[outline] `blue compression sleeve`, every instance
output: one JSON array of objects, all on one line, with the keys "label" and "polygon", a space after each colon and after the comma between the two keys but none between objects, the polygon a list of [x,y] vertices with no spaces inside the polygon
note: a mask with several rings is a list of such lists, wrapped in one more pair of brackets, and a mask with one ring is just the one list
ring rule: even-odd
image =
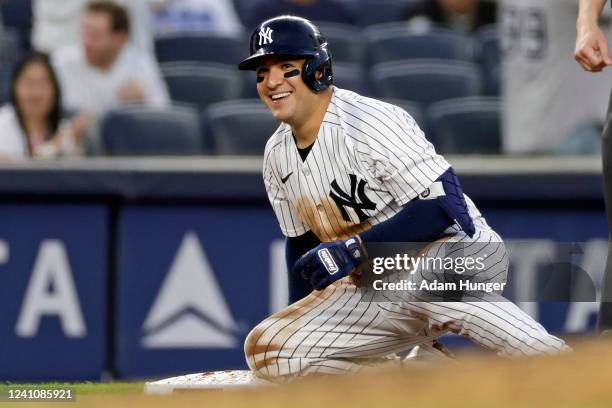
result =
[{"label": "blue compression sleeve", "polygon": [[448,227],[456,222],[469,237],[473,236],[475,232],[475,227],[470,215],[460,182],[452,167],[449,167],[420,197],[411,201],[401,211],[391,218],[373,227],[360,235],[364,242],[432,242],[439,238]]},{"label": "blue compression sleeve", "polygon": [[285,254],[288,272],[289,294],[289,300],[290,304],[296,302],[309,294],[313,289],[309,282],[305,280],[300,276],[291,273],[292,268],[295,263],[304,253],[320,244],[320,240],[310,230],[306,233],[297,237],[290,237],[286,238],[285,249]]},{"label": "blue compression sleeve", "polygon": [[374,226],[368,230],[360,234],[360,236],[364,242],[432,242],[439,238],[446,229],[455,222],[450,218],[436,200],[425,200],[417,199],[409,203],[399,212],[389,219]]}]

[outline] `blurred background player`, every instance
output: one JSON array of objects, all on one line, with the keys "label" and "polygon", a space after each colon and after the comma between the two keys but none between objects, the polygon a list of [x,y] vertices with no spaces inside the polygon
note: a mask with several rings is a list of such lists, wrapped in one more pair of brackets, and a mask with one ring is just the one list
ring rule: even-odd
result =
[{"label": "blurred background player", "polygon": [[[599,25],[599,19],[608,0],[580,0],[580,7],[576,25],[577,33],[574,56],[576,60],[585,71],[592,72],[599,72],[608,66],[612,65],[607,37],[609,33],[604,33]],[[603,156],[604,190],[604,194],[608,224],[608,230],[612,232],[612,116],[612,95],[611,93],[603,134],[602,152]],[[602,286],[602,299],[599,316],[598,325],[598,330],[607,330],[612,329],[612,305],[609,298],[612,293],[612,252],[609,247],[605,274]],[[609,75],[599,75],[599,77],[609,77]]]},{"label": "blurred background player", "polygon": [[574,41],[574,29],[578,6],[576,0],[500,0],[500,29],[502,52],[502,136],[504,153],[520,154],[597,153],[599,146],[599,128],[603,122],[606,104],[612,79],[608,76],[587,76],[567,56],[572,54]]}]

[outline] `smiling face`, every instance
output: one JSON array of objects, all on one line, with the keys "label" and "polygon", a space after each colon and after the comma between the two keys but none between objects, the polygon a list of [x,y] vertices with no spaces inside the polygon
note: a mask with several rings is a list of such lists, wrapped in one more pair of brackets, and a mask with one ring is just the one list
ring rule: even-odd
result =
[{"label": "smiling face", "polygon": [[270,110],[275,118],[292,126],[302,126],[311,119],[319,103],[318,95],[307,87],[302,79],[301,74],[305,59],[289,59],[276,56],[268,56],[263,58],[256,70],[256,74],[258,78],[257,88],[259,96],[263,102]]}]

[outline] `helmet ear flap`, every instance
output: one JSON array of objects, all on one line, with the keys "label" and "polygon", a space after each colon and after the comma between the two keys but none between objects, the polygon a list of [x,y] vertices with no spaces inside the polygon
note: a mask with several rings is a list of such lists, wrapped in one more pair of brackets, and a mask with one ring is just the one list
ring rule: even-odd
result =
[{"label": "helmet ear flap", "polygon": [[[333,84],[333,80],[331,60],[327,54],[319,53],[312,58],[308,58],[304,64],[302,72],[302,78],[305,84],[315,92],[320,92],[326,89]],[[321,78],[317,80],[317,73],[319,70],[322,74]]]}]

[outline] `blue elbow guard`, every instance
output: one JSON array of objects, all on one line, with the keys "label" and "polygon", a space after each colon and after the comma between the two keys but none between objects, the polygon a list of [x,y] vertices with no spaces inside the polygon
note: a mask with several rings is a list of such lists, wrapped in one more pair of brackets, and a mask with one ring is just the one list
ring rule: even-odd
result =
[{"label": "blue elbow guard", "polygon": [[431,187],[421,194],[420,199],[436,199],[438,203],[445,213],[458,224],[468,236],[472,237],[475,232],[475,227],[472,219],[469,214],[462,187],[454,171],[451,166],[447,171],[442,174],[432,185]]}]

